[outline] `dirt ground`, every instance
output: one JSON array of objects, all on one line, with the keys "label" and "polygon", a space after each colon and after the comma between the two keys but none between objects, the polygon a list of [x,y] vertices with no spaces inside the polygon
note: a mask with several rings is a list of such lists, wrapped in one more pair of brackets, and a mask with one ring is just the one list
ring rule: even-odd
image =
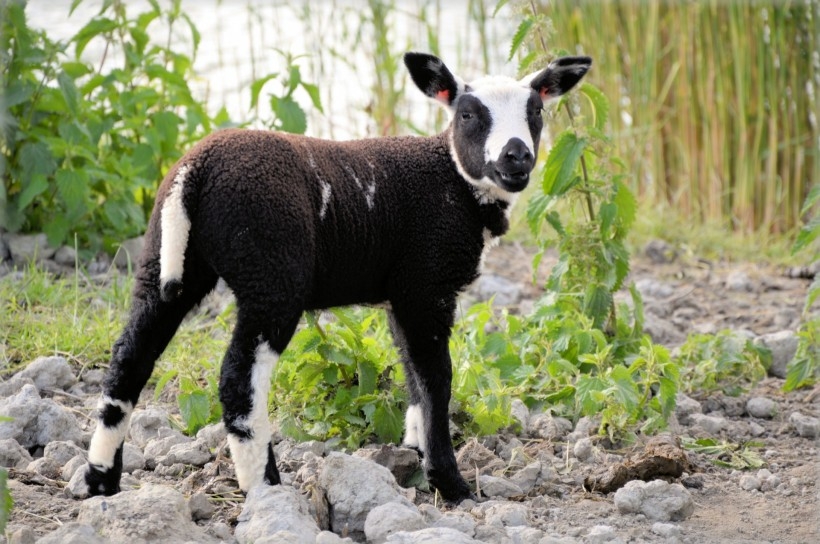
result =
[{"label": "dirt ground", "polygon": [[[695,500],[695,512],[689,519],[675,523],[680,529],[680,541],[689,543],[756,542],[799,543],[820,542],[820,529],[818,441],[798,436],[788,418],[794,411],[817,417],[820,404],[820,387],[786,394],[781,391],[783,380],[769,377],[740,398],[743,404],[750,397],[765,397],[776,402],[778,411],[772,419],[757,419],[745,414],[732,416],[719,408],[726,403],[721,395],[699,398],[705,413],[710,406],[729,423],[719,436],[738,443],[757,439],[765,445],[758,450],[770,472],[779,478],[780,485],[773,489],[748,491],[740,486],[742,476],[756,473],[717,467],[704,455],[688,452],[691,468],[681,479]],[[712,332],[723,329],[748,330],[756,335],[796,328],[810,281],[793,271],[744,263],[715,263],[693,258],[650,252],[635,256],[630,278],[657,296],[646,296],[647,328],[671,346],[680,343],[691,331]],[[567,447],[550,442],[526,441],[533,454],[543,447],[555,457],[559,476],[554,485],[542,494],[520,499],[529,506],[531,527],[584,541],[590,528],[599,525],[611,526],[624,542],[662,542],[668,539],[652,531],[653,522],[642,516],[619,514],[610,495],[585,491],[581,483],[588,472],[622,457],[631,451],[614,451],[594,467],[586,463],[560,464]],[[50,478],[14,470],[10,483],[14,502],[8,534],[26,526],[38,537],[77,517],[80,502],[66,497],[60,477]],[[518,304],[523,311],[539,294],[539,288],[531,283],[530,253],[517,244],[502,244],[489,254],[484,271],[508,280],[521,288]],[[148,482],[161,482],[185,493],[196,491],[202,480],[193,470],[176,477],[159,475],[141,470],[137,479],[126,477],[125,486]],[[241,509],[241,495],[227,496],[218,502],[216,512],[204,525],[220,523],[233,526]],[[54,400],[70,407],[91,430],[87,400],[54,394]],[[698,436],[698,431],[681,424],[670,429],[674,436]],[[433,502],[433,495],[417,492],[416,504]],[[549,268],[549,256],[541,269]],[[493,440],[509,440],[506,435]],[[175,411],[172,401],[167,410]]]}]

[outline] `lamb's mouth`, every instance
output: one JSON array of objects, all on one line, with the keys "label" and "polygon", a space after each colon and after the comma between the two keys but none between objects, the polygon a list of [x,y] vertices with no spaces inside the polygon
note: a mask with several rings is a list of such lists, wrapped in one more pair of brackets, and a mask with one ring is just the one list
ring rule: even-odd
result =
[{"label": "lamb's mouth", "polygon": [[529,172],[525,171],[511,172],[506,172],[496,169],[496,178],[500,186],[504,189],[510,192],[518,192],[523,190],[528,185],[529,177]]}]

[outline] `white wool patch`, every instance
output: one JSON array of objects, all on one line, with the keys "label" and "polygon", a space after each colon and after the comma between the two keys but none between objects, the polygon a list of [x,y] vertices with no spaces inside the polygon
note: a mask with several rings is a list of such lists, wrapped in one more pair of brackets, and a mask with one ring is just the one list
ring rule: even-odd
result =
[{"label": "white wool patch", "polygon": [[367,161],[371,168],[371,181],[365,184],[361,180],[357,175],[354,169],[350,166],[346,164],[343,167],[347,173],[353,180],[359,190],[363,192],[368,209],[373,209],[374,203],[374,198],[376,189],[375,180],[375,170],[373,164]]},{"label": "white wool patch", "polygon": [[319,214],[320,219],[324,219],[325,215],[326,215],[332,193],[332,189],[329,183],[320,178],[318,178],[321,187],[321,191],[322,201]]},{"label": "white wool patch", "polygon": [[88,460],[90,464],[110,470],[114,464],[114,458],[117,450],[124,440],[128,430],[133,406],[130,402],[113,399],[107,396],[102,396],[98,404],[98,409],[101,413],[107,405],[118,407],[125,415],[115,427],[107,427],[99,420],[91,440],[88,453]]},{"label": "white wool patch", "polygon": [[252,394],[250,414],[235,424],[247,428],[252,434],[252,438],[241,440],[233,434],[228,433],[228,443],[235,466],[236,475],[241,489],[246,492],[256,485],[263,483],[264,474],[268,458],[268,445],[271,440],[270,425],[268,415],[268,398],[272,373],[278,360],[278,355],[272,350],[267,342],[263,342],[257,347],[251,376]]},{"label": "white wool patch", "polygon": [[161,215],[160,275],[161,286],[171,280],[180,280],[183,274],[184,266],[184,256],[188,241],[191,224],[187,216],[182,199],[183,187],[189,168],[186,164],[179,168],[162,206]]},{"label": "white wool patch", "polygon": [[426,436],[424,426],[424,417],[421,405],[414,404],[407,407],[405,422],[405,437],[403,441],[404,445],[417,448],[424,453],[426,452]]}]

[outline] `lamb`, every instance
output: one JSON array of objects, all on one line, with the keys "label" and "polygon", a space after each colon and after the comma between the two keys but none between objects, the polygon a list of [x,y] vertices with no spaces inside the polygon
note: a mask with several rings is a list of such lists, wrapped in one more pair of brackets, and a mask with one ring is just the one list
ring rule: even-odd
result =
[{"label": "lamb", "polygon": [[237,315],[235,328],[221,368],[219,394],[239,486],[246,492],[255,485],[281,483],[271,443],[267,406],[272,370],[290,340],[304,311],[354,304],[387,305],[391,330],[406,371],[409,394],[404,443],[421,451],[428,480],[449,501],[459,501],[473,494],[458,470],[447,423],[452,371],[448,345],[459,292],[476,279],[484,249],[508,229],[511,204],[527,185],[538,154],[544,103],[569,91],[590,70],[590,57],[564,57],[520,81],[505,77],[485,77],[468,83],[456,76],[435,55],[407,52],[403,60],[418,88],[447,109],[452,121],[442,133],[429,137],[390,137],[338,142],[273,132],[235,129],[219,131],[203,139],[170,170],[159,188],[136,278],[129,321],[114,346],[83,478],[91,495],[118,493],[122,467],[123,444],[132,410],[158,359],[187,313],[223,278],[236,295]]}]

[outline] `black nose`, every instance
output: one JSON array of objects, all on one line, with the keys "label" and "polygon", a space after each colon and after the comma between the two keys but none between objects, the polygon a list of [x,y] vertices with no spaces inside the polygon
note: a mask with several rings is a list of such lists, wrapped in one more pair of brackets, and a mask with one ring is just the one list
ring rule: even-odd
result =
[{"label": "black nose", "polygon": [[502,150],[500,160],[510,171],[523,170],[530,171],[533,161],[533,155],[523,141],[518,138],[511,138]]}]

